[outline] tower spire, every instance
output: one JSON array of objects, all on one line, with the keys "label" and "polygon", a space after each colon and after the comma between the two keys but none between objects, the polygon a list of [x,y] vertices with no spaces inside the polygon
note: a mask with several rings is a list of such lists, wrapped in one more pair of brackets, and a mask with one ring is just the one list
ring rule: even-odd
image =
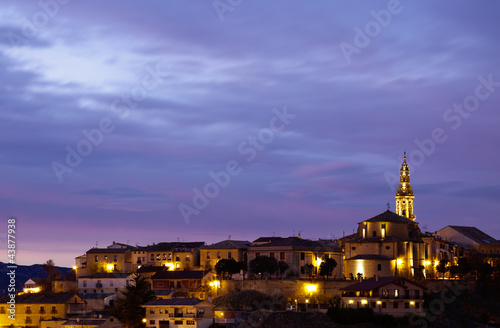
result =
[{"label": "tower spire", "polygon": [[414,198],[413,191],[410,185],[410,172],[406,158],[406,150],[404,153],[404,159],[400,171],[400,183],[396,195],[396,214],[403,216],[411,220],[415,221],[416,218],[414,214]]}]

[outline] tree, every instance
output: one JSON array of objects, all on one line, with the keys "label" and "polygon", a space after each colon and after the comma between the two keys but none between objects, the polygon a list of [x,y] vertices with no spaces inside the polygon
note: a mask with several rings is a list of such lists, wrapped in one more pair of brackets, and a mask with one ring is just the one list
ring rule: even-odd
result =
[{"label": "tree", "polygon": [[116,317],[123,322],[126,328],[146,327],[142,321],[145,316],[145,310],[142,305],[154,299],[156,294],[150,289],[145,277],[139,275],[135,275],[131,284],[126,287],[126,290],[122,292],[123,298],[117,300],[114,311]]},{"label": "tree", "polygon": [[463,279],[463,276],[467,275],[471,270],[471,268],[468,262],[467,258],[463,257],[463,258],[458,259],[458,272],[460,276],[461,279]]},{"label": "tree", "polygon": [[250,261],[249,265],[252,272],[261,274],[261,280],[263,275],[263,274],[267,273],[271,274],[275,272],[278,268],[278,263],[276,259],[271,257],[265,256],[259,256],[254,259]]},{"label": "tree", "polygon": [[52,282],[56,280],[61,278],[61,274],[57,268],[56,269],[55,264],[52,259],[48,259],[42,266],[43,270],[47,273],[47,277],[44,282],[44,286],[43,290],[46,292],[52,292]]},{"label": "tree", "polygon": [[280,275],[280,279],[282,276],[286,271],[289,267],[289,265],[284,261],[279,261],[278,263],[278,267]]},{"label": "tree", "polygon": [[436,268],[437,271],[443,274],[443,280],[445,274],[449,269],[447,265],[448,264],[448,260],[444,259],[441,259],[439,262],[439,263]]},{"label": "tree", "polygon": [[224,280],[226,274],[232,275],[233,274],[239,273],[240,269],[240,264],[233,259],[220,259],[215,266],[215,269],[218,275],[222,275],[222,279]]},{"label": "tree", "polygon": [[327,259],[323,261],[320,265],[320,270],[319,275],[322,276],[326,276],[327,281],[329,276],[330,276],[337,265],[337,263],[335,259],[331,258],[327,258]]},{"label": "tree", "polygon": [[308,273],[311,278],[312,275],[314,266],[311,264],[306,264],[301,267],[302,274],[303,273]]}]

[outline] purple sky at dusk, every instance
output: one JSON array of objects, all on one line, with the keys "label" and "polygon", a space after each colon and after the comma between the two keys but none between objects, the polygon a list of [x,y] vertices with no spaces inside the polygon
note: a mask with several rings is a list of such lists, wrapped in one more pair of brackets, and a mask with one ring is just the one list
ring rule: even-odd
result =
[{"label": "purple sky at dusk", "polygon": [[[57,265],[72,266],[76,257],[97,244],[103,248],[114,241],[141,245],[178,240],[216,242],[229,238],[251,241],[265,235],[289,236],[300,231],[303,238],[336,238],[352,232],[358,222],[385,211],[387,201],[395,209],[395,190],[404,149],[409,160],[417,221],[423,230],[434,231],[451,224],[475,226],[500,240],[500,181],[500,41],[500,3],[490,0],[479,4],[468,1],[359,1],[354,5],[345,1],[214,1],[147,1],[1,1],[0,5],[0,213],[4,220],[0,241],[6,246],[7,217],[17,216],[17,263],[24,264],[42,263],[51,257]],[[225,172],[230,165],[226,187],[215,187],[211,173]],[[195,188],[209,197],[194,204]],[[7,261],[6,247],[0,261]]]}]

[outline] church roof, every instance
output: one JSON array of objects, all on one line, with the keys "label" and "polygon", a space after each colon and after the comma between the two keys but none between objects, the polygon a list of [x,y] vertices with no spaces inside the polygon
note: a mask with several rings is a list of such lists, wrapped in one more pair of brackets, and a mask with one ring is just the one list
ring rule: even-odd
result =
[{"label": "church roof", "polygon": [[361,221],[364,222],[387,222],[406,223],[415,223],[415,222],[405,217],[398,215],[390,210],[386,210],[386,211],[382,213],[367,220]]}]

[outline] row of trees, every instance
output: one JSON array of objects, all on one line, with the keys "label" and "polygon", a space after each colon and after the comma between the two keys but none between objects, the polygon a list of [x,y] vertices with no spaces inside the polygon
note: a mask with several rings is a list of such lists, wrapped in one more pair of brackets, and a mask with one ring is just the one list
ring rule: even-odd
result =
[{"label": "row of trees", "polygon": [[[273,257],[263,256],[259,256],[249,262],[250,269],[253,273],[260,274],[262,279],[264,275],[279,274],[281,278],[282,276],[288,272],[289,266],[285,261],[279,261]],[[321,262],[319,269],[319,275],[327,278],[330,276],[337,265],[336,259],[328,258]],[[312,276],[314,268],[313,264],[307,264],[303,266],[302,265],[301,270],[303,273],[307,273]],[[222,260],[217,263],[216,268],[217,270],[217,266]],[[218,275],[220,273],[217,271]]]},{"label": "row of trees", "polygon": [[453,278],[458,276],[461,279],[468,275],[472,273],[479,279],[487,279],[494,273],[494,268],[490,264],[485,262],[481,259],[476,258],[472,257],[465,257],[458,259],[457,265],[448,265],[449,261],[445,259],[440,260],[438,265],[436,267],[436,271],[442,274],[443,279],[448,271],[449,273],[449,277]]}]

